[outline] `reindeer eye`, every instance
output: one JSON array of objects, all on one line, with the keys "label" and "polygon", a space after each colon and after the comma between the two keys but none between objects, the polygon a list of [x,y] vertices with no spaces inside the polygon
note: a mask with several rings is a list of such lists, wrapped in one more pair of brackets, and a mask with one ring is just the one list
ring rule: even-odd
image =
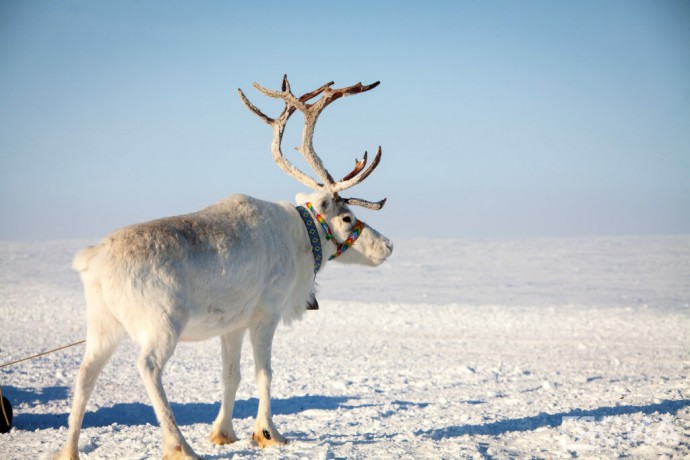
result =
[{"label": "reindeer eye", "polygon": [[343,216],[343,221],[346,223],[351,223],[351,218],[349,216],[345,216],[344,218]]}]

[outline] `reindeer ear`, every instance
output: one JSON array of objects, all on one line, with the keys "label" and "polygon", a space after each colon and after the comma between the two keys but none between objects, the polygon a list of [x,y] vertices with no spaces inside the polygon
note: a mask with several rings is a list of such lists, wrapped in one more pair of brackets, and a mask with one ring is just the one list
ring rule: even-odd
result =
[{"label": "reindeer ear", "polygon": [[297,205],[302,204],[308,201],[308,194],[300,192],[295,195],[295,201]]}]

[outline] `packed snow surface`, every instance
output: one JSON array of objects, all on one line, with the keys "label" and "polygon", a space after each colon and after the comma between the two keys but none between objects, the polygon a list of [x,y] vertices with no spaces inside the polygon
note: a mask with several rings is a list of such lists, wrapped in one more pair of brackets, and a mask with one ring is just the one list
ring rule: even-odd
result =
[{"label": "packed snow surface", "polygon": [[[218,340],[181,344],[166,368],[164,383],[179,425],[191,446],[204,458],[412,458],[680,458],[690,455],[690,235],[677,237],[536,239],[505,241],[451,240],[398,240],[392,258],[378,269],[330,264],[319,277],[321,310],[306,313],[303,321],[278,328],[274,345],[273,413],[278,429],[291,440],[286,446],[261,450],[249,439],[258,402],[248,342],[243,353],[243,377],[234,414],[239,443],[220,447],[209,443],[210,426],[221,404],[220,351]],[[84,302],[78,275],[69,269],[72,255],[88,241],[28,243],[0,242],[0,362],[6,362],[83,339],[85,331]],[[15,408],[14,428],[0,437],[0,459],[47,458],[65,442],[72,387],[84,347],[78,346],[0,369],[0,386]],[[145,459],[161,457],[160,431],[135,366],[136,346],[125,340],[102,374],[87,410],[79,450],[83,459]]]}]

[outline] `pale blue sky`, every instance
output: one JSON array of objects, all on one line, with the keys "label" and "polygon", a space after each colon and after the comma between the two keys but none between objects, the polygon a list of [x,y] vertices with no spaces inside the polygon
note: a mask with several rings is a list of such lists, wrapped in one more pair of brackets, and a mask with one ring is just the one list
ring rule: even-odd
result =
[{"label": "pale blue sky", "polygon": [[[96,238],[130,223],[197,210],[235,192],[272,200],[289,200],[304,187],[282,173],[270,158],[271,129],[243,107],[235,91],[241,86],[253,102],[271,115],[281,108],[251,88],[252,81],[276,89],[287,72],[295,92],[306,92],[334,79],[336,86],[382,81],[372,92],[334,102],[319,120],[315,140],[317,150],[335,177],[349,171],[355,158],[382,145],[384,154],[378,170],[348,195],[374,200],[389,197],[382,212],[360,211],[360,216],[389,236],[504,237],[665,234],[690,232],[690,3],[683,1],[472,2],[458,1],[322,2],[0,1],[0,239]],[[294,156],[301,122],[296,116],[282,149]]]}]

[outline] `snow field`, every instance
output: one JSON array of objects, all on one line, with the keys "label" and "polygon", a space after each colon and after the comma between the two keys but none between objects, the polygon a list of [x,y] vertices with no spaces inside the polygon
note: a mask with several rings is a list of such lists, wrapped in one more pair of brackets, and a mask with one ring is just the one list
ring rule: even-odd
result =
[{"label": "snow field", "polygon": [[[164,383],[178,421],[189,443],[205,458],[608,458],[626,456],[637,458],[681,458],[690,454],[690,248],[689,237],[497,241],[396,241],[396,252],[388,263],[374,270],[330,265],[320,278],[320,311],[306,313],[303,321],[279,327],[274,344],[273,412],[276,425],[291,442],[285,447],[261,450],[249,441],[257,405],[250,348],[246,342],[242,360],[243,380],[238,393],[234,423],[240,442],[229,446],[215,447],[207,440],[221,397],[219,341],[182,343],[166,368]],[[5,325],[0,341],[0,361],[4,362],[84,338],[83,301],[78,277],[68,269],[71,257],[82,242],[0,243],[0,311]],[[0,370],[0,384],[16,410],[13,431],[0,436],[0,459],[47,458],[64,443],[72,384],[84,348],[77,347]],[[83,459],[160,458],[160,432],[135,366],[136,348],[126,340],[102,373],[86,414],[79,450]]]}]

